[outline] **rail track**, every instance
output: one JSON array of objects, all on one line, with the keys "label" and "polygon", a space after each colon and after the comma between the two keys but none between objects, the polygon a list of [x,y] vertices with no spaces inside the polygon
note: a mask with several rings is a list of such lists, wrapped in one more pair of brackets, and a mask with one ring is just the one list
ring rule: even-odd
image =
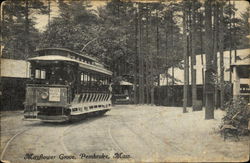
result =
[{"label": "rail track", "polygon": [[[149,133],[149,136],[150,134],[152,138],[156,138],[157,139],[163,143],[167,145],[169,145],[170,143],[171,147],[172,147],[177,151],[190,156],[190,154],[186,152],[183,148],[181,148],[176,145],[178,143],[176,142],[170,142],[172,141],[166,142],[161,139],[163,138],[161,138],[157,135],[152,132],[146,132]],[[146,120],[141,123],[141,124],[144,123],[142,124],[147,124],[153,120],[154,119],[159,118],[159,114],[160,115],[166,110],[162,110],[164,111],[161,111],[157,114],[149,119]],[[143,129],[144,127],[145,132],[147,129],[148,131],[151,130],[147,127],[146,126],[148,125],[140,125]],[[167,128],[171,131],[169,132],[174,132],[173,129],[169,128]]]},{"label": "rail track", "polygon": [[7,149],[13,140],[18,136],[22,134],[31,128],[27,128],[25,129],[21,131],[20,131],[10,138],[6,144],[5,145],[2,152],[1,153],[0,160],[3,160],[5,153]]},{"label": "rail track", "polygon": [[116,140],[112,134],[111,130],[113,127],[114,123],[112,121],[109,125],[108,130],[108,134],[112,142],[116,149],[116,151],[122,152],[122,153],[126,154],[126,153],[119,145],[117,140],[116,142]]},{"label": "rail track", "polygon": [[[18,137],[21,137],[25,135],[28,136],[35,137],[33,138],[35,142],[40,142],[38,141],[44,137],[46,137],[46,135],[35,135],[27,132],[30,131],[33,129],[35,129],[35,127],[40,127],[38,126],[31,126],[33,127],[29,127],[24,129],[20,131],[10,138],[6,144],[5,145],[1,153],[0,159],[3,160],[4,160],[4,157],[8,148],[10,147],[14,140],[18,139]],[[71,154],[68,150],[64,143],[63,138],[64,133],[68,130],[73,126],[73,124],[69,124],[68,126],[61,131],[60,135],[58,140],[60,145],[61,145],[64,153],[67,154]],[[40,124],[43,125],[43,123]]]},{"label": "rail track", "polygon": [[[153,121],[155,119],[159,119],[161,118],[160,115],[167,111],[165,109],[158,112],[154,115],[142,121],[140,121],[140,126],[139,124],[138,128],[142,128],[144,132],[144,133],[143,137],[137,130],[135,130],[125,122],[125,117],[121,116],[120,117],[120,122],[125,126],[138,137],[139,137],[142,142],[147,146],[150,151],[149,153],[154,153],[154,151],[152,147],[152,143],[147,143],[148,139],[149,141],[148,137],[150,137],[155,145],[156,146],[156,150],[161,150],[159,146],[157,146],[157,142],[161,143],[159,144],[165,144],[168,148],[170,144],[172,149],[173,148],[174,150],[187,155],[190,156],[190,154],[186,152],[186,150],[180,147],[179,147],[177,142],[170,141],[166,142],[159,136],[149,131],[151,130],[147,127],[149,123]],[[168,132],[174,132],[173,129],[169,128],[167,129],[171,130]],[[143,113],[139,116],[143,116],[144,115]]]},{"label": "rail track", "polygon": [[[138,148],[145,147],[145,153],[151,153],[156,152],[159,150],[163,150],[160,152],[164,152],[163,149],[158,148],[157,143],[164,144],[168,146],[171,145],[171,148],[181,153],[190,155],[187,153],[174,142],[170,141],[166,142],[159,136],[150,131],[150,129],[146,126],[155,119],[160,119],[162,114],[167,110],[161,110],[154,113],[156,114],[149,117],[150,118],[145,118],[139,121],[139,123],[132,126],[128,123],[128,119],[122,115],[102,117],[101,119],[95,117],[90,119],[84,120],[70,124],[60,124],[56,130],[50,130],[54,133],[56,133],[58,139],[54,139],[52,141],[47,141],[48,143],[56,143],[60,144],[61,148],[65,154],[69,155],[73,155],[72,150],[67,149],[65,138],[72,131],[79,131],[82,127],[85,131],[84,127],[89,127],[88,123],[89,124],[96,120],[99,122],[93,126],[103,124],[104,128],[101,131],[102,135],[109,138],[108,144],[107,146],[117,152],[123,153],[124,155],[131,154],[127,147],[123,148],[125,145],[116,135],[117,128],[124,127],[125,130],[128,131],[128,135],[132,135],[132,137],[136,140],[132,140],[140,144]],[[41,135],[28,132],[26,132],[32,129],[35,129],[41,125],[46,127],[56,127],[58,125],[53,124],[41,123],[37,126],[32,126],[20,131],[10,138],[4,147],[1,156],[1,160],[3,160],[5,155],[8,148],[13,142],[15,140],[19,137],[25,136],[31,136],[32,142],[36,141],[37,142],[44,140],[48,134]],[[144,116],[149,113],[143,113],[135,116]],[[131,159],[135,159],[137,155],[131,155]],[[142,135],[140,131],[146,132]],[[171,133],[172,128],[169,128],[169,129]],[[39,146],[35,146],[35,148],[39,148]],[[141,129],[137,130],[137,127]]]}]

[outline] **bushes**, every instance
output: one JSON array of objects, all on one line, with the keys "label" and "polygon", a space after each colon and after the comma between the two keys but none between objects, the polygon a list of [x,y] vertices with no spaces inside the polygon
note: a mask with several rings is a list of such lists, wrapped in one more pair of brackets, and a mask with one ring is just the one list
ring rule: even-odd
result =
[{"label": "bushes", "polygon": [[229,101],[225,106],[226,110],[226,114],[222,119],[221,129],[224,125],[231,125],[236,128],[237,128],[237,133],[238,131],[239,135],[245,135],[249,133],[248,129],[248,123],[250,115],[249,107],[247,103],[243,98],[239,97],[239,98],[232,100]]}]

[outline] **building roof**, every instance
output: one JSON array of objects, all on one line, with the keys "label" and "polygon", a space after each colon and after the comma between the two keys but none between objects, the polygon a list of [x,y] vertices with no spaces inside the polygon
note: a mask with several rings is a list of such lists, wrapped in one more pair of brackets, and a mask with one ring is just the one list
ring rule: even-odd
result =
[{"label": "building roof", "polygon": [[250,65],[250,57],[246,57],[246,58],[239,60],[238,60],[235,62],[230,65],[232,66],[243,66]]}]

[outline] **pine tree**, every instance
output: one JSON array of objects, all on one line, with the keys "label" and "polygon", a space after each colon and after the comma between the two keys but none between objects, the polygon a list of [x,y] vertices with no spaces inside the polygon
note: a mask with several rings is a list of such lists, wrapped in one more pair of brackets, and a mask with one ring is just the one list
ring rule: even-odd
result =
[{"label": "pine tree", "polygon": [[206,62],[205,83],[206,90],[206,96],[205,115],[205,119],[213,119],[214,117],[214,90],[213,75],[214,71],[212,63],[213,63],[213,42],[211,41],[212,39],[212,5],[210,0],[206,0],[204,6],[205,4],[205,44]]},{"label": "pine tree", "polygon": [[2,20],[3,24],[2,29],[3,43],[4,47],[3,52],[3,57],[17,59],[26,59],[32,55],[32,51],[36,48],[36,44],[39,38],[39,34],[38,30],[34,27],[35,24],[34,19],[29,15],[42,14],[47,14],[47,9],[45,5],[42,1],[38,0],[37,1],[33,0],[7,0],[3,5],[3,15]]},{"label": "pine tree", "polygon": [[217,62],[218,58],[217,60],[218,44],[218,20],[219,22],[218,16],[218,12],[219,8],[218,3],[216,0],[213,5],[213,15],[214,19],[213,28],[214,28],[213,33],[213,51],[214,49],[213,53],[214,53],[213,59],[214,63],[213,64],[215,72],[215,84],[216,82],[215,89],[215,106],[217,109],[218,105],[218,69]]},{"label": "pine tree", "polygon": [[223,109],[224,107],[224,98],[225,94],[224,81],[224,24],[223,7],[223,3],[219,3],[219,9],[218,13],[219,17],[219,44],[218,42],[219,53],[220,68],[220,108]]},{"label": "pine tree", "polygon": [[[184,66],[184,80],[183,97],[183,113],[186,113],[187,111],[187,107],[188,91],[188,64],[187,60],[188,62],[187,46],[187,34],[186,19],[186,15],[187,15],[185,7],[183,7],[183,46],[184,52],[183,50]],[[185,5],[184,3],[183,6]]]},{"label": "pine tree", "polygon": [[195,69],[196,63],[196,41],[197,37],[196,32],[197,32],[196,17],[196,9],[195,2],[194,0],[192,1],[191,16],[191,50],[192,48],[191,56],[191,74],[192,92],[192,107],[193,111],[195,111],[195,107],[197,99],[197,94],[196,77],[196,67]]}]

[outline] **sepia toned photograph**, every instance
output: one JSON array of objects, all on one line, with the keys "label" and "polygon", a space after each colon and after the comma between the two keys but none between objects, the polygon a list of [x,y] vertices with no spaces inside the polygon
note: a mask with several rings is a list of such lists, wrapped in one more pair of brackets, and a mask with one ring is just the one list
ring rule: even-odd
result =
[{"label": "sepia toned photograph", "polygon": [[1,4],[0,95],[0,163],[138,163],[179,162],[248,162],[250,153],[250,9],[249,2],[242,0],[5,0]]}]

